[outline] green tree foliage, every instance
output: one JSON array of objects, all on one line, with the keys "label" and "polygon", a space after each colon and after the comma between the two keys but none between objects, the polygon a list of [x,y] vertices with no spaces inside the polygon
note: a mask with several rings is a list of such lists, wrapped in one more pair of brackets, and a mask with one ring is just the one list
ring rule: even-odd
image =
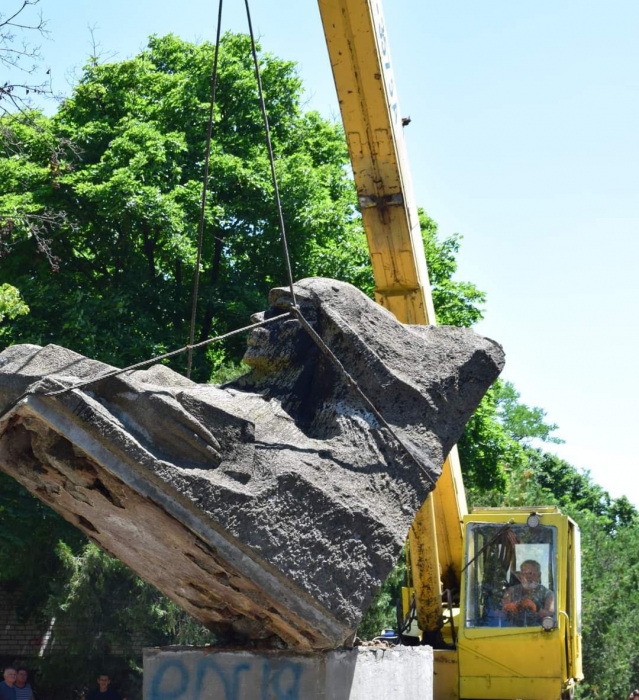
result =
[{"label": "green tree foliage", "polygon": [[472,500],[471,492],[475,489],[485,491],[491,489],[501,494],[504,490],[507,470],[520,466],[522,459],[522,451],[520,445],[510,437],[505,427],[498,419],[497,407],[498,403],[498,393],[496,387],[492,387],[484,397],[477,410],[467,425],[458,446],[463,473],[470,500]]},{"label": "green tree foliage", "polygon": [[0,324],[5,320],[12,320],[29,312],[29,308],[22,299],[18,290],[7,283],[0,284]]},{"label": "green tree foliage", "polygon": [[47,506],[34,498],[13,479],[0,471],[0,584],[12,591],[16,597],[18,618],[26,618],[40,610],[47,600],[50,593],[49,587],[42,581],[50,581],[55,578],[60,570],[60,562],[55,550],[59,541],[64,540],[76,549],[85,541],[81,533],[63,520]]},{"label": "green tree foliage", "polygon": [[[106,64],[90,63],[73,94],[50,121],[39,116],[37,130],[32,119],[4,123],[4,157],[0,157],[0,221],[3,225],[6,280],[20,290],[32,313],[11,326],[10,342],[56,342],[109,363],[125,364],[186,344],[194,269],[213,46],[195,46],[172,36],[150,39],[148,48],[130,61]],[[199,340],[246,324],[250,313],[263,308],[269,288],[286,280],[267,156],[247,37],[227,34],[222,41],[201,282],[197,335]],[[265,55],[261,66],[295,278],[321,274],[346,279],[369,289],[371,285],[367,249],[355,207],[355,193],[346,170],[347,156],[342,130],[314,113],[302,113],[300,82],[292,63]],[[42,248],[28,226],[28,216],[64,214]],[[198,356],[198,378],[207,379],[223,353]],[[52,161],[50,140],[70,145]],[[239,345],[228,350],[236,355]]]},{"label": "green tree foliage", "polygon": [[459,445],[460,458],[470,502],[474,502],[476,492],[483,501],[490,492],[497,501],[504,496],[509,472],[521,473],[524,468],[529,465],[532,453],[528,449],[533,441],[549,443],[563,442],[551,434],[557,429],[557,425],[544,423],[545,411],[536,407],[529,407],[519,401],[520,396],[511,383],[498,380],[486,394],[477,410],[467,425]]},{"label": "green tree foliage", "polygon": [[438,324],[470,327],[483,317],[483,306],[485,302],[485,293],[479,290],[474,284],[453,279],[458,267],[456,258],[461,244],[461,236],[456,234],[442,241],[439,236],[437,223],[427,215],[424,210],[419,209],[419,219],[428,267],[429,277]]},{"label": "green tree foliage", "polygon": [[544,420],[546,413],[543,409],[536,407],[531,408],[520,402],[520,395],[511,382],[501,382],[496,385],[497,413],[500,423],[504,425],[513,440],[528,446],[534,440],[540,440],[544,442],[558,444],[564,441],[551,434],[559,427],[555,424],[546,424]]},{"label": "green tree foliage", "polygon": [[[183,345],[187,341],[213,46],[194,45],[169,36],[152,38],[144,51],[130,60],[103,64],[92,58],[72,95],[51,119],[34,112],[0,118],[0,253],[3,275],[0,290],[0,343],[57,343],[119,367]],[[639,684],[636,636],[638,602],[639,525],[635,508],[625,498],[614,499],[584,474],[544,449],[558,440],[542,409],[524,405],[512,383],[496,382],[468,425],[459,446],[470,503],[478,505],[557,503],[582,525],[584,564],[584,655],[587,681],[579,692],[583,698],[621,698],[629,687]],[[201,628],[5,476],[0,473],[0,584],[20,592],[19,611],[24,617],[35,611],[75,625],[75,632],[64,640],[64,623],[53,633],[85,657],[84,678],[93,676],[105,657],[117,651],[130,669],[137,665],[130,632],[137,630],[151,642],[207,642],[211,635]],[[251,313],[264,307],[269,288],[285,282],[276,213],[247,37],[229,34],[222,41],[197,328],[197,340],[246,324]],[[372,295],[373,281],[341,128],[302,108],[302,88],[293,64],[267,55],[261,63],[295,279],[318,274],[347,280]],[[436,224],[422,211],[420,217],[438,323],[469,326],[481,319],[485,296],[472,284],[455,279],[461,237],[439,238]],[[368,637],[395,623],[395,601],[403,576],[400,566],[383,586],[359,632]],[[225,381],[238,372],[243,340],[196,357],[196,378]],[[61,688],[79,672],[57,656],[40,669],[50,688]]]},{"label": "green tree foliage", "polygon": [[583,583],[583,612],[584,628],[583,645],[585,682],[578,688],[577,697],[600,700],[626,697],[630,690],[639,686],[639,649],[636,632],[639,626],[639,526],[635,509],[632,521],[611,532],[607,520],[582,511],[578,517],[582,533]]},{"label": "green tree foliage", "polygon": [[370,640],[381,634],[384,629],[390,629],[397,630],[398,623],[399,605],[402,587],[406,585],[406,563],[403,557],[387,577],[362,619],[356,634],[362,639]]},{"label": "green tree foliage", "polygon": [[159,632],[162,620],[168,613],[158,602],[161,596],[151,588],[143,584],[135,575],[93,544],[88,542],[76,555],[64,542],[57,545],[57,554],[63,568],[62,575],[54,583],[53,592],[47,603],[46,612],[55,617],[60,631],[56,636],[56,641],[65,645],[71,655],[80,655],[97,660],[111,656],[116,647],[129,663],[135,664],[134,644],[137,636],[152,645],[164,642],[165,638]]}]

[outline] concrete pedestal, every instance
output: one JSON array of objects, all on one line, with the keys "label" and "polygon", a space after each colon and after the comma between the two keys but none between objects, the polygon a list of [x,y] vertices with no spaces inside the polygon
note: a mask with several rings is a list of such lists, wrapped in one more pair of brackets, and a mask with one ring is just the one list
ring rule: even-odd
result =
[{"label": "concrete pedestal", "polygon": [[433,655],[430,647],[401,647],[390,649],[364,647],[315,653],[226,651],[212,648],[170,647],[161,649],[147,649],[144,653],[144,700],[396,700],[433,700]]}]

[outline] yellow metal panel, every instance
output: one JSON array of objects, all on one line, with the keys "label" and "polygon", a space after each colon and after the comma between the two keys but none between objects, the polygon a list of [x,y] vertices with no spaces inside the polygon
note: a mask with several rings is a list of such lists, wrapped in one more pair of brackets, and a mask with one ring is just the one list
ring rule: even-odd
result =
[{"label": "yellow metal panel", "polygon": [[[561,681],[566,680],[562,659],[563,634],[558,630],[548,633],[536,628],[533,632],[520,628],[484,628],[475,630],[467,630],[464,639],[458,641],[459,664],[462,677],[476,677],[488,674],[492,677],[524,677],[555,678]],[[479,633],[471,637],[471,633]]]},{"label": "yellow metal panel", "polygon": [[561,700],[562,685],[557,679],[546,679],[534,677],[520,678],[501,678],[485,675],[474,678],[460,678],[460,695],[461,699],[484,700]]},{"label": "yellow metal panel", "polygon": [[579,526],[569,518],[569,560],[571,565],[568,577],[568,586],[570,587],[569,612],[570,617],[569,640],[570,657],[568,671],[569,676],[578,680],[583,680],[581,630],[581,554]]},{"label": "yellow metal panel", "polygon": [[434,657],[433,697],[437,700],[459,700],[459,673],[457,655],[456,650],[434,650]]},{"label": "yellow metal panel", "polygon": [[460,584],[463,555],[462,521],[467,512],[467,505],[457,448],[454,446],[445,462],[441,476],[432,494],[436,516],[439,559],[441,566],[444,586],[459,588]]},{"label": "yellow metal panel", "polygon": [[413,577],[412,582],[416,598],[416,606],[417,618],[420,629],[425,630],[440,630],[442,623],[441,586],[436,534],[436,527],[433,497],[429,496],[417,514],[409,532],[409,539],[410,559]]},{"label": "yellow metal panel", "polygon": [[516,698],[536,700],[559,700],[566,677],[562,657],[564,636],[558,629],[549,634],[541,631],[527,632],[520,630],[495,630],[487,630],[496,634],[458,642],[458,649],[460,676],[460,694],[462,698],[505,700]]}]

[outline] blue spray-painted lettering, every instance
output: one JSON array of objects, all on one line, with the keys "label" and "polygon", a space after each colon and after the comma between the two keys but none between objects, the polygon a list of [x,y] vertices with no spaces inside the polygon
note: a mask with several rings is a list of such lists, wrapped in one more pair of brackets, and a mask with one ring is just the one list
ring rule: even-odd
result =
[{"label": "blue spray-painted lettering", "polygon": [[196,685],[193,700],[199,700],[207,671],[210,670],[219,677],[224,689],[224,695],[222,700],[239,700],[240,676],[242,672],[249,670],[249,665],[245,663],[239,664],[233,668],[231,677],[230,678],[214,659],[208,657],[203,659],[198,663],[196,675]]},{"label": "blue spray-painted lettering", "polygon": [[[155,674],[151,686],[151,700],[176,700],[184,694],[188,687],[189,681],[189,675],[187,670],[182,662],[178,660],[168,660],[163,663]],[[161,688],[167,672],[175,668],[179,673],[179,681],[174,687],[167,689]]]},{"label": "blue spray-painted lettering", "polygon": [[288,662],[275,671],[271,679],[271,685],[272,685],[276,700],[298,700],[299,696],[299,692],[301,669],[300,665]]},{"label": "blue spray-painted lettering", "polygon": [[304,669],[301,664],[285,660],[256,659],[251,663],[244,662],[230,663],[216,660],[213,655],[200,658],[192,671],[181,659],[162,660],[153,675],[150,687],[150,696],[144,700],[248,700],[292,700],[300,700],[300,687]]},{"label": "blue spray-painted lettering", "polygon": [[300,682],[302,671],[301,665],[293,662],[282,662],[273,670],[270,664],[266,663],[263,668],[262,681],[262,696],[261,700],[299,700]]}]

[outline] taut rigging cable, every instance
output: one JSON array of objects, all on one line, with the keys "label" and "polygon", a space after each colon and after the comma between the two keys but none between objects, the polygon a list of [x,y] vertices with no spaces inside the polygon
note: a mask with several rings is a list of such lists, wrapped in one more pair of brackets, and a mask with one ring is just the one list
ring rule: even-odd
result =
[{"label": "taut rigging cable", "polygon": [[203,235],[208,185],[211,142],[217,81],[219,49],[221,30],[223,0],[219,0],[217,25],[213,67],[210,82],[210,90],[211,96],[207,132],[205,152],[204,171],[198,232],[197,256],[194,275],[190,329],[188,348],[187,371],[187,378],[190,378],[192,363],[192,355],[194,339],[198,296],[201,258],[203,243]]},{"label": "taut rigging cable", "polygon": [[194,279],[190,335],[190,342],[182,348],[130,366],[126,368],[109,372],[60,390],[45,393],[49,396],[55,396],[87,385],[110,376],[114,376],[158,361],[188,351],[187,377],[190,377],[193,350],[251,329],[255,327],[283,319],[292,315],[297,318],[301,325],[321,351],[326,354],[350,387],[379,422],[390,434],[406,454],[416,465],[434,489],[436,483],[429,471],[408,444],[386,420],[379,410],[362,390],[337,357],[304,317],[297,303],[281,202],[275,167],[275,162],[270,132],[249,5],[249,0],[244,0],[245,4],[260,105],[263,120],[271,174],[279,222],[284,258],[291,296],[291,312],[211,339],[206,339],[194,345],[193,341],[194,337],[201,256],[203,244],[203,235],[208,183],[210,152],[218,68],[218,61],[223,0],[219,0],[217,35],[211,81],[211,101],[207,134],[204,174],[198,235],[197,260]]}]

